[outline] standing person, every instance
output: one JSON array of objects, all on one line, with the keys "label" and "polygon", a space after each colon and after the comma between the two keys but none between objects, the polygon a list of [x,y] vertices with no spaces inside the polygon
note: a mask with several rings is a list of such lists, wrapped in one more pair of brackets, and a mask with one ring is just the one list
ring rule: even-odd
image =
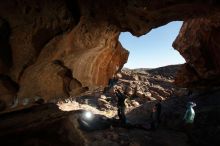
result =
[{"label": "standing person", "polygon": [[117,104],[118,110],[118,114],[121,124],[126,124],[125,108],[125,99],[128,97],[118,89],[115,90],[115,95],[117,96],[118,100]]},{"label": "standing person", "polygon": [[160,99],[155,105],[156,109],[156,114],[157,112],[156,116],[158,124],[160,123],[160,117],[162,108],[161,101]]},{"label": "standing person", "polygon": [[195,116],[195,112],[193,108],[194,106],[195,108],[196,104],[192,102],[188,102],[187,104],[187,108],[186,112],[184,116],[184,122],[187,124],[193,124]]},{"label": "standing person", "polygon": [[108,86],[104,88],[104,89],[103,93],[105,94],[112,88],[113,88],[114,85],[117,84],[119,78],[117,77],[119,76],[113,75],[113,76],[110,80],[109,78],[108,85]]},{"label": "standing person", "polygon": [[157,113],[156,109],[157,111],[155,104],[152,109],[151,115],[151,119],[150,128],[151,130],[155,130],[156,129],[157,121],[157,115],[156,111]]},{"label": "standing person", "polygon": [[118,79],[116,75],[113,75],[113,78],[110,79],[108,85],[110,89],[117,83]]},{"label": "standing person", "polygon": [[194,141],[193,140],[192,135],[192,130],[195,116],[195,112],[193,108],[194,106],[195,108],[196,104],[192,102],[188,102],[187,105],[187,109],[186,111],[183,120],[184,118],[185,127],[184,125],[185,130],[190,142]]},{"label": "standing person", "polygon": [[161,107],[162,109],[161,104],[161,100],[160,100],[153,106],[151,114],[151,129],[154,130],[159,126],[160,121]]}]

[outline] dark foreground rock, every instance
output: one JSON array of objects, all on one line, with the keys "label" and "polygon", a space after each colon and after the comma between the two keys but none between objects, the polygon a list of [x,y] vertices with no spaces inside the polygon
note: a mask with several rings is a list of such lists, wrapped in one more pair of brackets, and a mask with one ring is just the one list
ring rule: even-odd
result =
[{"label": "dark foreground rock", "polygon": [[[107,127],[100,126],[100,120],[96,120],[96,128],[101,127],[101,129],[92,130],[88,131],[84,129],[82,130],[78,121],[81,117],[84,111],[81,110],[69,112],[64,112],[59,110],[56,105],[50,104],[47,104],[25,109],[8,114],[0,115],[1,119],[0,132],[1,145],[6,145],[31,146],[42,146],[40,145],[49,146],[59,146],[63,145],[70,146],[82,146],[86,145],[99,146],[109,145],[118,146],[123,146],[127,145],[132,146],[143,146],[146,144],[154,144],[153,137],[152,133],[141,129],[137,129],[117,126],[118,127]],[[175,139],[180,136],[174,136],[174,140],[167,143],[173,144],[176,143]],[[165,141],[170,141],[168,140],[160,140],[160,144],[166,143]],[[182,146],[186,146],[183,141],[180,140]],[[177,133],[172,131],[169,133]],[[98,115],[97,118],[101,118]],[[94,122],[91,123],[94,125]]]},{"label": "dark foreground rock", "polygon": [[18,145],[20,146],[43,145],[47,146],[52,145],[56,146],[65,145],[84,145],[85,143],[84,139],[80,136],[80,132],[77,131],[77,125],[76,127],[77,122],[73,121],[78,118],[77,117],[78,112],[66,112],[60,111],[56,105],[49,104],[33,107],[19,111],[13,112],[6,114],[0,115],[1,119],[0,129],[0,137],[2,145]]}]

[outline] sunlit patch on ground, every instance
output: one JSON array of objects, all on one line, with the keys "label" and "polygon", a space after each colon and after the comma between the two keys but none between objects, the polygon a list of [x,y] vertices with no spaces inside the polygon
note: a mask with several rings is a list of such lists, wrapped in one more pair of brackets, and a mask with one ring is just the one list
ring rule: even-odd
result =
[{"label": "sunlit patch on ground", "polygon": [[98,109],[86,104],[81,104],[75,101],[72,101],[67,103],[61,102],[57,103],[58,106],[60,110],[65,111],[71,111],[83,109],[84,110],[89,111],[95,114],[99,114],[104,115],[108,117],[114,117],[117,113],[116,109],[115,111],[113,110],[102,111],[98,110]]}]

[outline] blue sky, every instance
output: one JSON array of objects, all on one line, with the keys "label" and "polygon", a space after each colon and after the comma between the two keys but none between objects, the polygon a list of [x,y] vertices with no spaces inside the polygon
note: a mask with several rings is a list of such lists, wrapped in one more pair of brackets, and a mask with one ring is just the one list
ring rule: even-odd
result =
[{"label": "blue sky", "polygon": [[175,21],[168,24],[152,30],[148,33],[147,34],[140,37],[136,37],[131,34],[127,32],[122,32],[120,35],[119,40],[124,48],[128,50],[129,50],[130,54],[129,55],[128,62],[123,66],[132,69],[137,68],[154,68],[173,64],[177,64],[184,63],[185,61],[181,55],[180,56],[179,52],[173,49],[172,44],[178,34],[181,27],[182,23],[181,21]]}]

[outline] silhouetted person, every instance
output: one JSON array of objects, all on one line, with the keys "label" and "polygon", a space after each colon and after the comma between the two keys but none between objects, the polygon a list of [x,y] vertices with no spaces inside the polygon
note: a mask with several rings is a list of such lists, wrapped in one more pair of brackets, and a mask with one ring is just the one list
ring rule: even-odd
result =
[{"label": "silhouetted person", "polygon": [[111,88],[118,82],[118,79],[114,74],[113,78],[110,79],[108,84],[110,89]]},{"label": "silhouetted person", "polygon": [[157,128],[158,128],[160,122],[161,108],[162,110],[161,104],[161,100],[160,100],[153,106],[151,114],[151,129],[154,130]]},{"label": "silhouetted person", "polygon": [[153,106],[151,113],[151,123],[150,124],[151,130],[155,130],[156,129],[157,119],[156,106]]},{"label": "silhouetted person", "polygon": [[158,124],[160,123],[160,118],[162,106],[161,104],[161,100],[159,100],[155,105],[156,109],[156,113],[157,113],[156,115],[157,117],[156,116]]},{"label": "silhouetted person", "polygon": [[104,92],[103,90],[104,94],[112,88],[118,81],[118,77],[114,75],[113,78],[109,79],[108,84],[108,86],[104,88]]},{"label": "silhouetted person", "polygon": [[126,124],[125,108],[125,100],[127,97],[125,94],[120,91],[121,90],[116,89],[115,92],[116,95],[118,99],[117,105],[118,109],[118,114],[121,124]]}]

